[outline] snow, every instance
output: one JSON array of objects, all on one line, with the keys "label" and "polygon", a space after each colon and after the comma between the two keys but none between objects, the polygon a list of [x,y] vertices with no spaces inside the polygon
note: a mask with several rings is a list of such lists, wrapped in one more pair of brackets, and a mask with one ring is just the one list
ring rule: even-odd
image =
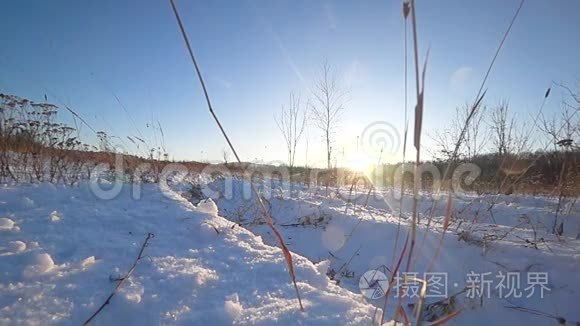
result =
[{"label": "snow", "polygon": [[34,206],[35,204],[33,200],[25,196],[23,197],[22,198],[22,206],[26,208],[29,208]]},{"label": "snow", "polygon": [[[500,324],[518,324],[543,325],[550,319],[505,308],[514,304],[576,321],[580,321],[580,312],[571,303],[580,299],[580,282],[577,276],[580,271],[580,241],[574,239],[580,222],[580,214],[574,210],[562,216],[567,232],[558,237],[548,232],[553,218],[554,199],[540,197],[512,196],[496,196],[478,197],[468,194],[454,198],[455,217],[443,241],[441,251],[431,271],[447,273],[448,295],[457,294],[458,304],[464,311],[453,321],[459,324],[479,325]],[[360,293],[359,279],[366,271],[384,268],[392,269],[403,245],[404,238],[410,228],[411,196],[405,195],[403,202],[403,219],[399,221],[400,198],[385,189],[369,200],[369,207],[363,207],[366,197],[359,194],[353,204],[348,204],[348,188],[325,196],[325,190],[300,187],[290,195],[284,186],[272,181],[259,183],[264,194],[278,194],[266,197],[268,206],[290,250],[320,264],[319,271],[328,270],[333,282],[355,293]],[[487,299],[469,298],[459,293],[468,285],[466,280],[471,271],[478,274],[487,273],[493,278],[508,272],[520,274],[523,290],[528,272],[548,273],[549,277],[545,297],[504,298],[499,295],[499,289],[494,287]],[[410,272],[426,273],[441,238],[443,217],[447,199],[446,194],[440,199],[423,196],[418,209],[423,222],[419,225],[415,255]],[[263,237],[266,243],[275,245],[276,240],[260,219],[256,201],[241,196],[245,181],[233,180],[233,197],[222,196],[215,201],[219,209],[219,214]],[[427,231],[426,222],[435,202],[437,204],[432,224]],[[212,189],[225,189],[223,181],[219,180],[207,185]],[[391,299],[386,309],[392,313],[398,300]],[[416,302],[416,298],[407,298],[403,301],[405,307]],[[383,300],[368,300],[368,302],[382,308]],[[400,231],[397,249],[393,248],[399,227]],[[426,304],[435,303],[441,299],[427,298]],[[406,313],[412,316],[412,308]]]},{"label": "snow", "polygon": [[224,304],[224,309],[227,315],[233,320],[234,320],[239,316],[240,316],[243,310],[243,309],[239,301],[238,293],[234,293],[228,297],[228,299]]},{"label": "snow", "polygon": [[[105,300],[117,284],[116,278],[123,277],[136,258],[146,236],[151,231],[154,235],[133,273],[93,322],[98,325],[151,324],[209,324],[214,325],[245,324],[311,324],[334,325],[339,324],[370,325],[376,309],[358,294],[342,288],[329,281],[316,264],[299,255],[293,255],[298,282],[306,312],[300,311],[281,250],[264,243],[260,237],[217,215],[217,205],[208,199],[196,207],[177,194],[153,184],[144,184],[141,199],[132,199],[132,186],[126,185],[120,195],[110,200],[97,199],[88,184],[82,183],[78,187],[44,184],[7,185],[0,188],[0,216],[11,216],[2,220],[3,229],[0,238],[0,324],[54,324],[77,325],[84,322]],[[68,216],[54,224],[49,217],[56,211],[61,216]],[[30,204],[23,205],[22,198],[27,198]]]},{"label": "snow", "polygon": [[25,251],[27,247],[25,243],[21,241],[17,240],[15,241],[10,241],[6,247],[0,247],[0,256],[6,255],[10,255],[19,253]]},{"label": "snow", "polygon": [[[411,197],[405,194],[402,204],[391,189],[381,189],[364,208],[366,190],[349,202],[348,188],[326,194],[326,189],[300,187],[290,192],[285,185],[266,182],[260,184],[268,209],[293,255],[296,277],[306,311],[300,311],[282,253],[254,198],[248,195],[246,182],[235,178],[229,186],[222,180],[201,176],[194,181],[209,183],[211,198],[191,198],[190,183],[163,185],[144,183],[138,196],[132,185],[124,184],[120,194],[109,199],[100,199],[94,192],[95,184],[81,183],[74,187],[46,184],[0,185],[0,324],[79,324],[84,322],[104,301],[134,262],[148,233],[154,234],[132,274],[93,322],[98,325],[152,324],[365,325],[376,324],[385,300],[364,298],[359,287],[360,277],[369,270],[380,269],[389,277],[410,227]],[[515,305],[565,318],[572,323],[580,320],[580,313],[574,303],[580,299],[580,241],[575,238],[580,230],[580,215],[571,204],[560,214],[565,228],[561,237],[550,233],[556,202],[553,198],[524,196],[481,196],[463,194],[453,199],[454,215],[431,271],[448,273],[448,296],[453,295],[455,308],[463,311],[450,323],[461,325],[517,324],[544,325],[555,320],[508,308]],[[544,297],[501,298],[498,288],[493,288],[489,298],[468,298],[463,291],[470,272],[497,274],[543,272],[550,275]],[[447,197],[437,198],[424,194],[419,204],[421,221],[411,272],[425,273],[441,239]],[[438,299],[426,298],[424,316],[435,319],[442,316]],[[409,317],[417,298],[403,298],[403,307]],[[392,297],[387,304],[387,321],[392,316],[397,300]],[[426,224],[432,210],[434,218],[428,228]]]},{"label": "snow", "polygon": [[323,246],[327,248],[333,252],[339,250],[343,247],[347,239],[345,231],[341,226],[337,225],[330,225],[322,231],[322,240]]},{"label": "snow", "polygon": [[61,214],[56,211],[54,211],[50,213],[49,218],[51,222],[56,222],[60,221],[62,217]]},{"label": "snow", "polygon": [[12,219],[4,217],[3,217],[1,218],[0,219],[0,231],[10,231],[14,229],[15,225],[14,221]]},{"label": "snow", "polygon": [[331,262],[329,261],[331,260],[324,260],[322,261],[321,261],[316,264],[315,263],[316,268],[320,274],[326,275],[330,267]]},{"label": "snow", "polygon": [[52,258],[48,253],[42,253],[35,256],[34,261],[30,265],[26,267],[24,271],[24,275],[28,277],[32,277],[36,275],[46,273],[50,271],[56,267]]},{"label": "snow", "polygon": [[96,260],[95,261],[95,256],[90,256],[81,261],[81,265],[83,268],[87,268],[94,264]]}]

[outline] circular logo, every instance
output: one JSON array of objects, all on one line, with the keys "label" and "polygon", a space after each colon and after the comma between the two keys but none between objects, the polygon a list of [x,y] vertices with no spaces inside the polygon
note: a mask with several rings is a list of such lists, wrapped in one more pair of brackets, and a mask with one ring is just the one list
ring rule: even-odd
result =
[{"label": "circular logo", "polygon": [[382,272],[378,270],[369,270],[362,275],[359,281],[359,287],[362,293],[366,298],[371,299],[378,299],[384,296],[389,287],[389,281],[386,275]]},{"label": "circular logo", "polygon": [[360,145],[369,157],[377,157],[381,151],[387,155],[392,155],[397,154],[400,147],[401,140],[397,129],[391,124],[385,121],[375,121],[364,128],[360,136]]}]

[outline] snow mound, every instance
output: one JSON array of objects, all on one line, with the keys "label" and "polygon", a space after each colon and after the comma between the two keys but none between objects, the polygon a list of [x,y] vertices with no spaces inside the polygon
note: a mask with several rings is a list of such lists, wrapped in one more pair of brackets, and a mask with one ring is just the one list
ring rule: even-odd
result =
[{"label": "snow mound", "polygon": [[315,265],[319,273],[323,275],[326,275],[330,267],[331,262],[328,259],[326,260],[321,261]]},{"label": "snow mound", "polygon": [[26,276],[30,277],[49,272],[50,271],[55,268],[54,262],[51,256],[47,253],[43,253],[37,255],[34,260],[34,261],[31,265],[27,266],[24,272]]},{"label": "snow mound", "polygon": [[55,210],[56,211],[51,212],[49,216],[50,221],[52,222],[56,222],[60,221],[62,217],[60,213],[59,212]]},{"label": "snow mound", "polygon": [[13,253],[17,253],[22,252],[26,250],[26,243],[16,240],[18,241],[10,241],[10,242],[7,249]]},{"label": "snow mound", "polygon": [[211,199],[206,199],[199,202],[199,203],[196,207],[198,211],[212,215],[217,215],[218,213],[218,208],[214,201],[210,198]]},{"label": "snow mound", "polygon": [[1,219],[0,217],[0,231],[10,231],[14,229],[15,227],[15,222],[11,219],[6,217],[2,217]]},{"label": "snow mound", "polygon": [[26,243],[16,240],[18,241],[10,241],[6,247],[0,247],[0,256],[5,256],[17,254],[25,251],[27,246],[26,247]]},{"label": "snow mound", "polygon": [[229,299],[225,301],[224,306],[224,310],[227,315],[233,320],[234,320],[240,316],[243,310],[242,306],[239,301],[238,293],[234,293],[227,298]]},{"label": "snow mound", "polygon": [[81,261],[81,267],[83,268],[87,268],[94,264],[96,260],[95,261],[95,256],[90,256]]}]

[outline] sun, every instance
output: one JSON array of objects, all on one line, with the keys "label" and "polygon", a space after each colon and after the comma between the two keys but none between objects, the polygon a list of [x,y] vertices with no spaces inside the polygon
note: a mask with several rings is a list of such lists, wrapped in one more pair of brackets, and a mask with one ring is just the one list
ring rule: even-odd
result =
[{"label": "sun", "polygon": [[347,165],[348,168],[353,170],[357,172],[365,172],[372,164],[371,162],[367,156],[361,153],[357,153],[354,155],[348,160]]}]

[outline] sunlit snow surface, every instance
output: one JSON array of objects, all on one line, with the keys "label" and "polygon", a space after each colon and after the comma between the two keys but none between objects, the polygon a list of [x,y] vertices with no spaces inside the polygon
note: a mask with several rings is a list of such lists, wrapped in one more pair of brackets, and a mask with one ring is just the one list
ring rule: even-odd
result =
[{"label": "sunlit snow surface", "polygon": [[[580,321],[580,313],[575,304],[580,298],[580,241],[575,239],[580,230],[580,212],[573,206],[564,214],[560,213],[559,221],[564,221],[564,234],[560,238],[550,233],[557,201],[547,197],[460,194],[452,196],[453,218],[431,272],[445,274],[447,278],[446,287],[448,297],[457,294],[455,308],[463,311],[452,323],[472,325],[511,324],[545,325],[557,320],[506,308],[516,306],[564,318],[570,322]],[[290,192],[287,185],[270,181],[259,185],[267,199],[267,204],[291,250],[315,262],[329,260],[329,269],[344,288],[360,294],[359,279],[365,272],[373,269],[392,270],[401,252],[404,240],[409,231],[413,200],[411,195],[406,194],[403,199],[403,218],[400,219],[400,194],[387,189],[372,194],[365,208],[367,189],[358,189],[350,193],[350,185],[337,191],[333,189],[297,187]],[[418,211],[422,222],[418,227],[414,257],[409,272],[423,279],[441,238],[448,196],[425,193],[420,199]],[[219,215],[240,223],[262,237],[266,243],[274,245],[276,241],[267,226],[253,221],[259,211],[253,200],[248,200],[247,183],[237,179],[224,187],[224,180],[210,182],[210,189],[223,191],[231,186],[231,197],[223,196],[214,199],[219,208]],[[484,284],[482,298],[461,291],[476,284],[482,285],[469,275],[487,274],[479,278],[489,282],[489,295]],[[547,275],[546,289],[541,299],[538,286],[528,290],[528,274],[532,278],[539,273]],[[509,273],[520,278],[520,286],[510,286],[515,292],[508,296],[508,288],[501,289],[501,276]],[[408,314],[413,315],[409,305],[417,302],[417,297],[410,294],[402,300]],[[392,290],[387,307],[387,316],[392,316],[397,303]],[[442,316],[440,305],[431,313],[425,312],[426,317]],[[435,295],[427,298],[426,305],[443,299]],[[367,300],[382,309],[384,300]],[[429,231],[425,232],[429,216],[433,216]],[[397,231],[400,239],[395,249]]]},{"label": "sunlit snow surface", "polygon": [[0,187],[0,304],[0,324],[82,324],[105,300],[116,284],[110,280],[122,276],[134,261],[148,232],[155,234],[135,271],[111,302],[94,320],[94,324],[109,325],[201,324],[206,325],[233,324],[336,324],[370,325],[375,309],[359,295],[336,286],[309,261],[298,255],[294,256],[297,276],[306,311],[300,313],[281,250],[264,244],[259,237],[216,215],[217,209],[212,202],[204,202],[198,209],[176,194],[164,195],[157,185],[144,185],[141,199],[133,200],[128,186],[114,200],[100,200],[93,195],[88,186],[68,187],[44,184]]},{"label": "sunlit snow surface", "polygon": [[[301,189],[291,194],[282,187],[265,187],[268,206],[293,255],[298,280],[306,311],[300,312],[283,257],[268,227],[260,223],[260,214],[251,196],[243,196],[243,181],[233,180],[231,196],[218,195],[195,206],[188,201],[189,184],[180,184],[165,190],[154,184],[143,184],[140,198],[134,199],[132,186],[126,185],[120,195],[110,200],[97,199],[86,184],[74,187],[47,184],[35,185],[5,185],[0,187],[0,324],[81,324],[104,302],[116,284],[112,279],[122,277],[136,257],[148,232],[155,234],[133,274],[95,320],[93,324],[112,325],[202,324],[371,325],[384,301],[363,298],[358,287],[360,276],[368,270],[384,266],[391,269],[409,229],[410,196],[404,197],[404,219],[399,220],[399,201],[386,191],[370,200],[365,209],[363,195],[354,204],[347,204],[348,188],[327,195],[324,189]],[[527,272],[548,272],[549,279],[544,297],[500,298],[496,288],[483,300],[458,296],[457,308],[463,311],[452,323],[469,325],[516,324],[544,325],[556,322],[552,319],[506,308],[515,305],[565,318],[571,322],[580,321],[580,312],[576,309],[580,296],[580,241],[576,240],[580,218],[576,210],[565,216],[564,236],[558,238],[546,231],[552,224],[554,200],[538,197],[510,196],[494,197],[493,218],[485,214],[490,197],[467,196],[454,199],[454,208],[464,221],[451,223],[433,271],[448,274],[448,295],[454,294],[466,286],[466,275],[471,272],[496,275],[500,272],[521,272],[523,284]],[[439,199],[430,231],[424,232],[433,201],[427,196],[420,202],[421,222],[411,271],[423,274],[439,242],[447,197]],[[391,316],[397,300],[391,297],[387,309],[387,320]],[[408,315],[412,313],[408,305],[417,299],[405,298],[403,303]],[[223,181],[210,182],[213,189],[223,188]],[[457,234],[467,230],[470,238],[466,241]],[[331,281],[326,274],[330,271],[338,272]],[[400,241],[394,249],[398,229]],[[481,223],[471,223],[475,215]],[[427,304],[440,300],[427,298]],[[526,241],[536,242],[537,249]]]}]

